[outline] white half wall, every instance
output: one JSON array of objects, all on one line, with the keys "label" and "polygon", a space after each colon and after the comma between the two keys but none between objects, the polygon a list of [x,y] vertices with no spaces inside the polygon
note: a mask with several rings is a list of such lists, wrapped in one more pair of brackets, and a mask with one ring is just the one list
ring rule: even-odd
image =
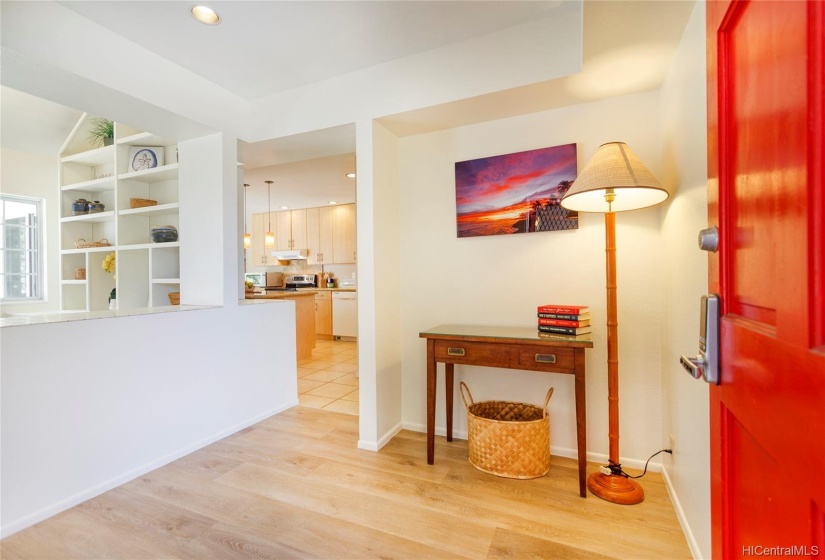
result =
[{"label": "white half wall", "polygon": [[711,558],[710,506],[709,409],[708,385],[689,376],[678,363],[680,354],[694,355],[698,350],[699,300],[707,290],[707,255],[697,247],[696,237],[699,230],[707,227],[707,148],[705,30],[705,3],[697,2],[684,33],[672,67],[661,90],[662,154],[662,173],[659,179],[676,189],[675,196],[662,207],[662,237],[665,250],[659,273],[664,282],[664,327],[662,331],[662,394],[663,422],[662,447],[670,447],[670,434],[674,439],[672,456],[666,456],[663,462],[675,506],[692,552],[695,558]]},{"label": "white half wall", "polygon": [[[417,336],[420,331],[445,323],[489,324],[535,327],[537,305],[552,303],[583,304],[591,307],[595,348],[586,351],[588,452],[605,455],[608,451],[604,227],[602,214],[580,214],[579,230],[457,239],[454,164],[459,161],[570,143],[577,143],[580,170],[602,143],[615,140],[626,141],[654,173],[660,172],[659,92],[649,92],[400,139],[400,148],[401,304],[403,427],[424,430],[426,417],[425,342]],[[617,218],[621,425],[621,457],[643,461],[661,447],[661,404],[662,258],[659,211],[655,208],[619,214]],[[576,426],[572,376],[461,366],[456,368],[457,380],[466,380],[476,400],[504,399],[541,404],[549,386],[556,386],[551,404],[551,445],[556,453],[576,456]],[[438,385],[436,427],[445,428],[443,382]],[[454,432],[466,434],[466,416],[457,410]]]},{"label": "white half wall", "polygon": [[0,473],[2,537],[9,535],[291,406],[297,405],[294,303],[288,301],[262,304],[3,328],[0,386],[0,434],[3,440]]},{"label": "white half wall", "polygon": [[59,212],[57,189],[58,182],[57,171],[57,155],[51,158],[2,147],[0,151],[0,186],[3,194],[14,195],[44,199],[45,216],[41,217],[45,242],[43,247],[45,252],[44,264],[45,268],[44,273],[46,278],[44,300],[37,302],[15,303],[3,303],[1,313],[41,313],[58,311],[60,307],[59,254],[57,219]]}]

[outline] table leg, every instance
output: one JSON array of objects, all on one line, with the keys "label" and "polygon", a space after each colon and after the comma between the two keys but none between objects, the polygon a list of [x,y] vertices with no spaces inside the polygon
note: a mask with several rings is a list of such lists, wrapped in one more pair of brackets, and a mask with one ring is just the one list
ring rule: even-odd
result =
[{"label": "table leg", "polygon": [[446,435],[448,443],[453,441],[453,404],[454,382],[454,363],[445,363],[445,370],[446,394]]},{"label": "table leg", "polygon": [[435,354],[434,347],[435,343],[433,339],[428,339],[427,342],[427,464],[434,464],[434,439],[435,417],[437,364],[435,360]]},{"label": "table leg", "polygon": [[580,496],[586,498],[587,494],[586,485],[587,452],[586,439],[586,396],[585,373],[585,358],[583,349],[577,349],[575,353],[575,391],[577,434],[578,459]]}]

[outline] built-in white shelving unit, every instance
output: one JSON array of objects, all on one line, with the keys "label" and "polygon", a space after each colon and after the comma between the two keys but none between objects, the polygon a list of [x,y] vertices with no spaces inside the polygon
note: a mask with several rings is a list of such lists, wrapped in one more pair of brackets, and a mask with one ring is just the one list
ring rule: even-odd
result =
[{"label": "built-in white shelving unit", "polygon": [[[149,132],[140,131],[116,122],[113,145],[96,148],[88,142],[88,134],[92,116],[83,114],[61,150],[59,172],[60,216],[58,220],[60,239],[61,308],[65,311],[91,311],[107,309],[110,291],[116,287],[118,309],[128,309],[169,305],[168,293],[180,289],[180,258],[181,242],[155,243],[151,242],[151,228],[169,224],[178,227],[179,217],[178,163],[176,142]],[[154,147],[157,154],[163,154],[163,161],[153,168],[135,171],[129,168],[132,149],[139,146]],[[80,198],[103,203],[105,207],[103,212],[73,215],[72,203]],[[109,274],[102,267],[105,256],[115,252],[117,266],[115,274]],[[131,208],[131,198],[153,199],[159,203],[154,206]],[[80,239],[90,242],[108,242],[109,246],[85,248],[77,248],[76,244]],[[86,279],[78,279],[76,271],[82,268],[86,270]]]}]

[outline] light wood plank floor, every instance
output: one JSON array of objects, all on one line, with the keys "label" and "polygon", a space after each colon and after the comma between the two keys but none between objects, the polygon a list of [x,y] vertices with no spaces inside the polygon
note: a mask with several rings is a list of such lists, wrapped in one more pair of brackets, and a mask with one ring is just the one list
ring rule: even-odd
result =
[{"label": "light wood plank floor", "polygon": [[448,442],[442,437],[437,438],[435,465],[426,465],[425,434],[403,431],[377,453],[356,449],[358,417],[298,406],[246,429],[1,541],[0,556],[5,560],[21,558],[38,559],[246,558],[403,559],[467,557],[495,559],[574,558],[691,558],[661,477],[653,472],[642,479],[647,499],[638,506],[618,506],[593,497],[579,498],[575,460],[555,458],[549,475],[528,481],[498,478],[478,471],[467,462],[467,441]]}]

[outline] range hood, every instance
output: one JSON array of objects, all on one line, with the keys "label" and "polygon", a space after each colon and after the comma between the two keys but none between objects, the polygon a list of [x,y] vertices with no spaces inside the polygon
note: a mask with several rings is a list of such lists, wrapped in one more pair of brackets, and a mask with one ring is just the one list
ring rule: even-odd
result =
[{"label": "range hood", "polygon": [[307,260],[308,256],[308,251],[304,250],[292,250],[288,251],[276,251],[271,254],[276,259],[280,261]]}]

